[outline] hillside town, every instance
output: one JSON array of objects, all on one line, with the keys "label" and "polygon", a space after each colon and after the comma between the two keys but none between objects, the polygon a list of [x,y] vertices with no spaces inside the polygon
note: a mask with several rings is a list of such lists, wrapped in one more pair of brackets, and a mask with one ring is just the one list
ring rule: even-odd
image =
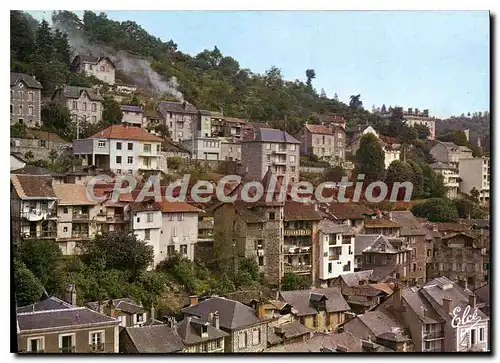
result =
[{"label": "hillside town", "polygon": [[[72,82],[53,84],[16,68],[10,72],[11,107],[10,199],[18,353],[281,353],[304,352],[490,352],[492,342],[490,336],[490,155],[483,136],[461,128],[439,133],[430,109],[385,105],[361,112],[359,96],[351,96],[350,112],[317,111],[293,124],[290,117],[258,119],[198,105],[194,100],[159,96],[143,85],[131,82],[113,54],[73,53],[65,70]],[[235,177],[221,188],[230,201],[222,200],[215,189],[228,176]],[[155,191],[179,197],[185,185],[188,198],[155,198]],[[395,190],[397,183],[411,183],[410,196]],[[299,188],[305,181],[318,188],[315,193]],[[369,182],[385,184],[376,194]],[[249,192],[256,182],[266,193]],[[194,198],[192,193],[201,191],[204,198]]]}]

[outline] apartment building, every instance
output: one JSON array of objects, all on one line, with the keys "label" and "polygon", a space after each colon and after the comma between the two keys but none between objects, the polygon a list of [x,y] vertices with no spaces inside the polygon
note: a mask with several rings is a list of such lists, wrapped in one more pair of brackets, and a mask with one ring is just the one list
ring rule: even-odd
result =
[{"label": "apartment building", "polygon": [[34,77],[27,74],[10,72],[10,121],[11,125],[17,123],[23,124],[30,128],[42,126],[41,113],[41,91],[43,88],[41,84]]},{"label": "apartment building", "polygon": [[164,140],[151,134],[141,128],[124,124],[112,125],[85,139],[77,140],[73,140],[73,154],[84,160],[89,165],[119,174],[139,175],[140,173],[166,171],[166,167],[163,162],[161,155],[161,144]]},{"label": "apartment building", "polygon": [[185,140],[191,140],[195,137],[198,123],[197,122],[199,115],[198,110],[192,105],[186,102],[187,101],[181,102],[162,101],[157,106],[157,111],[159,111],[163,118],[163,120],[169,131],[171,139],[178,142]]},{"label": "apartment building", "polygon": [[349,312],[351,310],[347,302],[342,295],[341,290],[336,287],[306,290],[284,291],[280,291],[278,295],[279,300],[293,307],[292,313],[294,320],[299,322],[306,327],[315,331],[335,331],[336,327],[345,322]]},{"label": "apartment building", "polygon": [[490,157],[482,157],[480,158],[464,158],[460,159],[458,167],[459,171],[459,175],[461,180],[460,185],[460,190],[462,193],[470,195],[471,190],[474,188],[479,192],[479,199],[481,203],[488,204],[490,200]]},{"label": "apartment building", "polygon": [[242,138],[243,131],[246,124],[246,122],[242,119],[230,117],[225,117],[224,122],[224,127],[223,136],[226,137],[231,137],[237,140],[241,140]]},{"label": "apartment building", "polygon": [[42,175],[23,175],[11,175],[11,213],[14,243],[17,243],[24,239],[50,239],[55,240],[57,233],[57,197],[54,192],[53,187],[53,179],[50,174]]},{"label": "apartment building", "polygon": [[193,159],[204,160],[221,160],[221,142],[219,138],[203,137],[197,137],[193,139],[183,140],[180,145],[185,149],[190,151]]},{"label": "apartment building", "polygon": [[384,152],[384,158],[385,168],[387,169],[392,162],[396,160],[400,160],[400,154],[401,152],[398,144],[394,140],[390,139],[378,134],[372,126],[367,126],[364,130],[354,137],[350,145],[352,154],[355,155],[360,145],[362,137],[368,134],[374,135],[380,142],[382,148]]},{"label": "apartment building", "polygon": [[163,117],[161,113],[159,111],[155,110],[144,110],[143,113],[143,117],[142,124],[143,128],[144,128],[148,129],[150,133],[156,134],[154,130],[155,127],[164,123]]},{"label": "apartment building", "polygon": [[68,86],[64,85],[61,89],[56,90],[52,98],[52,101],[68,108],[70,112],[73,121],[78,122],[85,122],[95,124],[102,120],[103,104],[102,106],[103,99],[98,90],[91,88]]},{"label": "apartment building", "polygon": [[318,258],[320,284],[328,286],[332,280],[340,275],[353,272],[355,263],[354,257],[355,247],[354,231],[349,226],[335,223],[327,219],[324,219],[319,222],[319,250],[317,254]]},{"label": "apartment building", "polygon": [[152,325],[137,327],[129,327],[122,329],[119,336],[120,346],[120,353],[131,354],[158,354],[179,353],[184,352],[185,346],[175,328],[167,324],[155,324],[157,325]]},{"label": "apartment building", "polygon": [[435,117],[430,117],[428,109],[424,109],[421,113],[418,108],[412,109],[414,108],[408,108],[407,110],[403,110],[403,119],[406,125],[410,126],[421,125],[425,126],[429,129],[429,133],[428,140],[435,140]]},{"label": "apartment building", "polygon": [[299,131],[296,138],[301,142],[301,155],[314,155],[333,164],[337,164],[345,159],[346,135],[345,129],[339,126],[321,125],[313,125],[305,123]]},{"label": "apartment building", "polygon": [[251,140],[242,140],[241,145],[242,160],[241,163],[242,170],[249,179],[261,180],[269,169],[273,170],[279,180],[287,176],[290,183],[299,181],[300,153],[300,142],[287,133],[276,129],[266,128],[258,128],[255,139]]},{"label": "apartment building", "polygon": [[431,148],[430,153],[436,160],[437,162],[441,162],[452,166],[458,168],[461,159],[472,159],[472,150],[464,146],[458,146],[452,142],[447,142],[437,141],[437,143]]},{"label": "apartment building", "polygon": [[447,190],[447,195],[446,193],[447,198],[451,199],[455,199],[458,195],[459,185],[459,169],[451,165],[441,162],[437,162],[430,165],[431,168],[437,173],[443,175],[444,184]]},{"label": "apartment building", "polygon": [[99,56],[82,54],[78,54],[73,60],[70,66],[70,71],[78,73],[84,73],[95,77],[105,83],[110,85],[114,85],[115,81],[115,72],[116,68],[115,64],[111,60],[111,59],[105,56],[103,57]]},{"label": "apartment building", "polygon": [[190,306],[181,310],[185,319],[192,317],[196,317],[203,321],[213,321],[215,315],[218,311],[219,321],[219,329],[228,334],[224,339],[224,352],[239,353],[261,352],[267,347],[268,327],[268,321],[264,316],[264,309],[260,308],[257,311],[239,302],[221,297],[212,297],[198,303],[196,298]]},{"label": "apartment building", "polygon": [[[400,316],[399,320],[410,332],[416,352],[452,352],[481,351],[489,351],[491,346],[489,330],[489,317],[482,312],[479,308],[476,296],[469,291],[462,288],[445,277],[438,277],[428,281],[422,288],[397,289],[391,297],[377,309],[381,308],[390,309]],[[470,306],[468,319],[463,318],[459,327],[453,327],[452,322],[457,314],[461,317],[467,306]],[[477,319],[469,319],[476,313]]]},{"label": "apartment building", "polygon": [[[318,211],[316,204],[305,204],[293,201],[286,201],[283,208],[284,214],[283,254],[284,264],[284,274],[292,273],[304,276],[313,284],[317,281],[318,277],[317,251],[318,245],[318,224],[321,220],[321,216]],[[265,254],[258,256],[264,258]]]},{"label": "apartment building", "polygon": [[123,105],[121,106],[122,114],[122,123],[125,123],[130,125],[135,126],[141,127],[143,124],[143,110],[140,106],[130,105]]},{"label": "apartment building", "polygon": [[154,260],[152,264],[149,268],[154,269],[159,262],[164,259],[159,257],[160,253],[160,236],[162,225],[162,215],[160,206],[152,198],[145,201],[131,204],[131,217],[130,221],[133,232],[137,237],[137,239],[144,241],[153,247],[154,251]]},{"label": "apartment building", "polygon": [[119,320],[104,315],[85,307],[78,307],[55,298],[49,298],[39,303],[17,309],[17,332],[18,352],[23,353],[119,353]]},{"label": "apartment building", "polygon": [[78,243],[90,240],[96,233],[100,232],[100,225],[92,223],[94,222],[100,209],[96,207],[99,202],[90,200],[87,196],[86,185],[80,184],[55,184],[53,189],[58,201],[57,212],[57,237],[56,241],[60,248],[63,254],[74,254]]}]

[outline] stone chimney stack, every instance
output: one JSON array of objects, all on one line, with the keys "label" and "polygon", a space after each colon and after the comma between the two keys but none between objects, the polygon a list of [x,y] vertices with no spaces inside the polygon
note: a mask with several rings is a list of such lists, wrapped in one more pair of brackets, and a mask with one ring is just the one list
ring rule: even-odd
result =
[{"label": "stone chimney stack", "polygon": [[476,306],[476,302],[477,298],[475,294],[471,294],[470,296],[469,294],[469,304],[473,310]]},{"label": "stone chimney stack", "polygon": [[443,300],[443,308],[447,314],[451,314],[452,308],[452,301],[450,297],[444,297]]},{"label": "stone chimney stack", "polygon": [[190,295],[190,306],[197,305],[198,303],[198,297],[196,295],[192,295],[191,297]]},{"label": "stone chimney stack", "polygon": [[76,306],[76,298],[77,298],[76,294],[76,290],[74,286],[72,285],[68,285],[68,286],[65,293],[65,301],[70,304],[74,306]]},{"label": "stone chimney stack", "polygon": [[213,312],[212,319],[212,321],[211,322],[214,328],[219,329],[219,314],[217,310],[214,314]]},{"label": "stone chimney stack", "polygon": [[260,301],[257,307],[257,316],[260,318],[258,319],[263,319],[265,318],[265,314],[264,303]]},{"label": "stone chimney stack", "polygon": [[394,307],[396,311],[401,311],[402,307],[402,290],[400,285],[396,282],[394,285],[394,296],[393,300],[394,304]]},{"label": "stone chimney stack", "polygon": [[413,110],[412,108],[408,108],[408,113],[411,114],[412,114]]}]

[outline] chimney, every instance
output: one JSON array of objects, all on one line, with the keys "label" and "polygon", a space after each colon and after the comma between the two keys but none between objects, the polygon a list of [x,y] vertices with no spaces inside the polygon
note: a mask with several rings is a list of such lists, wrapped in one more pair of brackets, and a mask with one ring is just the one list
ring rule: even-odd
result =
[{"label": "chimney", "polygon": [[167,324],[171,327],[169,328],[176,329],[177,322],[176,321],[175,317],[168,317],[167,320]]},{"label": "chimney", "polygon": [[265,319],[265,311],[263,302],[260,302],[257,307],[257,315],[261,320]]},{"label": "chimney", "polygon": [[155,319],[156,314],[154,306],[155,305],[151,305],[150,313],[150,317],[151,319]]},{"label": "chimney", "polygon": [[419,109],[417,108],[415,108],[415,114],[418,115],[419,113]]},{"label": "chimney", "polygon": [[76,290],[73,285],[69,284],[67,288],[65,294],[65,301],[70,304],[74,306],[76,306]]},{"label": "chimney", "polygon": [[450,297],[444,297],[443,300],[443,308],[447,314],[451,314],[452,306],[452,301]]},{"label": "chimney", "polygon": [[217,310],[216,312],[212,314],[212,318],[211,322],[213,327],[216,327],[214,328],[219,329],[219,314]]},{"label": "chimney", "polygon": [[412,108],[408,108],[408,113],[411,114],[412,114],[413,110]]},{"label": "chimney", "polygon": [[423,109],[423,113],[425,117],[429,117],[429,109],[425,109],[424,111]]},{"label": "chimney", "polygon": [[477,298],[475,294],[470,294],[469,297],[469,304],[473,310],[476,306],[476,300]]},{"label": "chimney", "polygon": [[432,225],[432,230],[434,231],[438,231],[437,225],[435,224]]},{"label": "chimney", "polygon": [[393,300],[394,304],[394,307],[396,311],[401,311],[402,305],[402,290],[399,284],[398,282],[394,283],[394,296]]},{"label": "chimney", "polygon": [[192,295],[188,298],[190,298],[190,306],[197,305],[198,303],[198,297],[196,295]]},{"label": "chimney", "polygon": [[100,314],[104,314],[104,305],[99,299],[98,304],[98,311]]}]

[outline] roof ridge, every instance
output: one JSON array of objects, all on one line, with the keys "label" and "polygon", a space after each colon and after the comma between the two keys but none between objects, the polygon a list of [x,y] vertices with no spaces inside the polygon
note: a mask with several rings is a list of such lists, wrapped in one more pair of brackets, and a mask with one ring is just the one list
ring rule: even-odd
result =
[{"label": "roof ridge", "polygon": [[[73,308],[63,309],[43,310],[38,311],[34,311],[17,313],[17,315],[30,315],[46,313],[59,312],[63,312],[81,310],[89,310],[93,312],[95,312],[95,311],[86,307],[71,307]],[[30,304],[33,305],[35,304]]]}]

